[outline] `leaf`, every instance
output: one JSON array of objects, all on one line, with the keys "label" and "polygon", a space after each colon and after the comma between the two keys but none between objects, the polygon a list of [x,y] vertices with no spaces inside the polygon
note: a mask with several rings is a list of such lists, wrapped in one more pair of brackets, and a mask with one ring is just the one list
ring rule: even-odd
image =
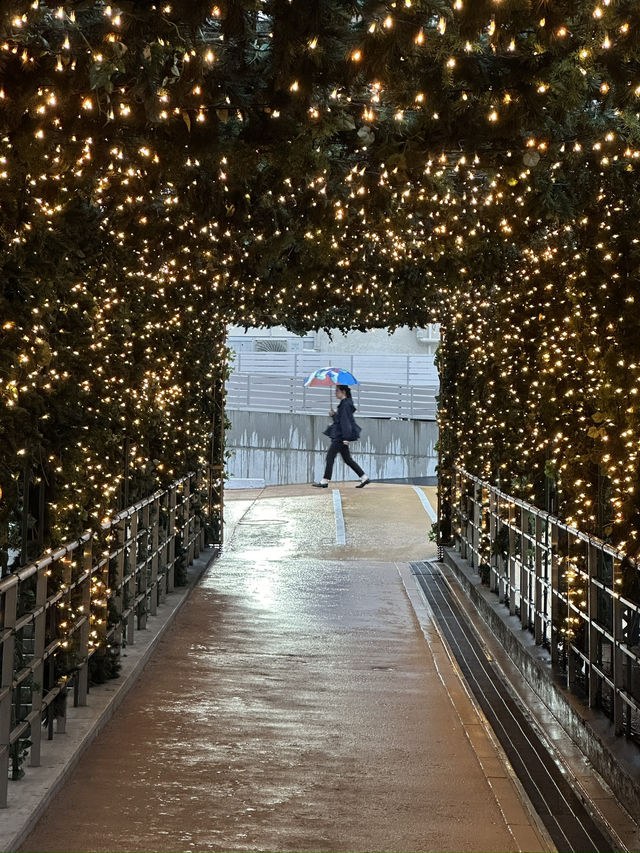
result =
[{"label": "leaf", "polygon": [[182,117],[186,125],[189,132],[191,131],[191,119],[188,113],[189,112],[183,111],[182,113]]}]

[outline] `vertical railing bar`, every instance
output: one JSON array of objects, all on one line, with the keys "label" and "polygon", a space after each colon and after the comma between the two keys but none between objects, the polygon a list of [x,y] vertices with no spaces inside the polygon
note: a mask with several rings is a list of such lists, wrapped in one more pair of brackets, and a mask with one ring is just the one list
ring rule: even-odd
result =
[{"label": "vertical railing bar", "polygon": [[93,543],[92,537],[84,545],[82,551],[82,572],[84,576],[81,589],[81,605],[85,619],[79,630],[78,645],[78,658],[80,662],[78,671],[76,691],[77,703],[81,707],[86,706],[88,689],[89,642],[91,627],[91,599]]},{"label": "vertical railing bar", "polygon": [[114,638],[118,647],[122,647],[123,635],[123,626],[122,622],[123,616],[125,597],[125,590],[123,584],[125,559],[126,527],[126,519],[122,518],[117,523],[115,532],[117,553],[116,560],[115,581],[114,588],[115,592],[114,601],[117,619],[117,626]]},{"label": "vertical railing bar", "polygon": [[135,624],[137,607],[134,606],[136,596],[138,576],[137,549],[138,512],[136,509],[129,518],[129,540],[127,556],[127,573],[129,577],[127,584],[127,606],[126,635],[127,643],[131,645],[135,642]]},{"label": "vertical railing bar", "polygon": [[[147,614],[150,608],[149,597],[150,593],[149,578],[150,571],[148,559],[149,557],[149,547],[150,535],[149,531],[150,519],[150,511],[151,505],[147,502],[142,509],[142,526],[143,530],[140,538],[139,547],[136,545],[136,558],[138,581],[137,588],[137,594],[140,599],[137,610],[137,629],[142,630],[146,628],[147,620]],[[142,550],[141,559],[138,559],[137,553],[140,548]]]},{"label": "vertical railing bar", "polygon": [[516,535],[514,518],[515,514],[515,504],[510,501],[509,504],[509,563],[508,586],[509,610],[511,615],[515,615],[515,574],[516,570],[515,547],[515,543]]},{"label": "vertical railing bar", "polygon": [[187,565],[192,565],[194,558],[194,554],[193,533],[195,521],[193,517],[192,508],[192,494],[190,479],[185,482],[184,501],[184,510],[186,527],[185,530],[185,540],[183,544],[188,545],[187,556]]},{"label": "vertical railing bar", "polygon": [[18,584],[14,583],[3,591],[3,619],[2,630],[6,633],[2,646],[2,677],[0,681],[0,689],[2,693],[0,700],[0,807],[7,807],[10,738],[11,728],[11,709],[13,698],[13,693],[12,689],[15,645],[15,635],[11,629],[15,626],[17,614],[18,590]]},{"label": "vertical railing bar", "polygon": [[623,639],[622,620],[622,606],[618,594],[615,593],[619,570],[614,559],[613,566],[612,586],[613,622],[613,629],[614,645],[612,662],[614,687],[613,694],[613,714],[614,730],[616,735],[623,733],[623,716],[624,704],[621,695],[624,684],[624,657],[620,646]]},{"label": "vertical railing bar", "polygon": [[559,529],[554,519],[549,519],[549,523],[551,531],[551,643],[551,652],[552,664],[558,665],[560,644],[557,637],[554,636],[554,631],[557,632],[560,620],[560,615],[559,604],[560,600],[559,589],[559,572],[560,574],[558,547],[559,539]]},{"label": "vertical railing bar", "polygon": [[[493,490],[489,490],[489,537],[492,544],[497,541],[497,519],[496,496]],[[498,575],[496,570],[499,556],[497,548],[494,548],[489,560],[490,565],[489,586],[490,590],[496,592],[498,584]]]},{"label": "vertical railing bar", "polygon": [[542,537],[543,533],[543,521],[537,514],[534,519],[535,529],[534,564],[535,575],[534,582],[533,610],[534,632],[535,642],[539,645],[543,643],[544,637],[544,614],[542,571],[543,549]]},{"label": "vertical railing bar", "polygon": [[526,553],[527,553],[528,541],[525,535],[526,525],[526,510],[521,506],[520,513],[520,572],[519,576],[520,616],[520,621],[523,629],[528,627],[528,575]]},{"label": "vertical railing bar", "polygon": [[37,575],[36,586],[35,609],[37,614],[34,621],[34,667],[32,681],[32,711],[34,715],[34,723],[31,727],[30,737],[31,741],[30,764],[34,767],[40,766],[41,758],[42,727],[40,723],[40,712],[42,707],[44,687],[43,682],[44,667],[43,662],[46,634],[46,619],[47,581],[48,575],[44,569],[40,569]]},{"label": "vertical railing bar", "polygon": [[150,615],[155,616],[157,613],[157,607],[160,599],[159,592],[158,572],[160,540],[159,539],[160,517],[161,498],[156,494],[153,503],[153,507],[152,518],[150,518],[151,529],[150,533],[151,539],[151,567],[150,588],[151,590],[149,607]]},{"label": "vertical railing bar", "polygon": [[597,576],[598,551],[594,543],[589,543],[587,555],[588,588],[587,595],[588,629],[589,686],[589,707],[595,707],[598,700],[600,684],[600,680],[595,667],[599,663],[598,646],[599,642],[597,630],[595,626],[598,610],[597,605],[598,587],[592,582]]},{"label": "vertical railing bar", "polygon": [[176,544],[175,540],[176,532],[176,499],[177,501],[176,485],[170,487],[169,491],[168,502],[169,509],[168,516],[168,544],[167,555],[166,578],[166,590],[168,594],[174,590],[175,565],[176,553]]}]

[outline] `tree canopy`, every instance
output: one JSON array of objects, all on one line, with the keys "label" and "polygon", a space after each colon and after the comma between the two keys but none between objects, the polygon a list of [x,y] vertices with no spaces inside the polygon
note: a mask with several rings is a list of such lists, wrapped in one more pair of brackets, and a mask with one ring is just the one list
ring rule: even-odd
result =
[{"label": "tree canopy", "polygon": [[50,481],[53,538],[62,538],[118,503],[125,466],[141,490],[206,459],[215,411],[211,392],[225,375],[224,324],[282,324],[299,331],[317,327],[368,328],[439,321],[443,324],[441,426],[445,464],[461,463],[537,501],[552,479],[564,517],[638,553],[638,313],[638,178],[640,119],[640,9],[634,0],[394,0],[263,0],[53,3],[0,1],[0,397],[5,407],[0,422],[0,512],[6,520],[19,498],[19,474],[29,465]]}]

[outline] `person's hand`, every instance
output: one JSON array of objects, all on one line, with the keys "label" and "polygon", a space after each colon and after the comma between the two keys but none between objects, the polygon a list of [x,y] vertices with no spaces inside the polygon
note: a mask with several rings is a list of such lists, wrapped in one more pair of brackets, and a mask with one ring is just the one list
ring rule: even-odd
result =
[{"label": "person's hand", "polygon": [[331,408],[329,411],[329,416],[332,417],[335,413],[335,411]]},{"label": "person's hand", "polygon": [[345,440],[344,439],[343,444],[348,445],[349,443],[349,441]]}]

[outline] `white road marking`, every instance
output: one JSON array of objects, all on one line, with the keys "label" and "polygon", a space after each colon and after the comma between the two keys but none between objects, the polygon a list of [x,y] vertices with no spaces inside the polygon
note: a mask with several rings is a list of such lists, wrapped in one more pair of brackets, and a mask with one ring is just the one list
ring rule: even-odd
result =
[{"label": "white road marking", "polygon": [[424,508],[430,519],[433,523],[437,522],[437,515],[433,509],[428,499],[422,490],[417,486],[413,486],[414,490],[418,496]]},{"label": "white road marking", "polygon": [[341,497],[339,489],[335,488],[332,490],[336,530],[336,544],[341,545],[346,545],[346,536]]}]

